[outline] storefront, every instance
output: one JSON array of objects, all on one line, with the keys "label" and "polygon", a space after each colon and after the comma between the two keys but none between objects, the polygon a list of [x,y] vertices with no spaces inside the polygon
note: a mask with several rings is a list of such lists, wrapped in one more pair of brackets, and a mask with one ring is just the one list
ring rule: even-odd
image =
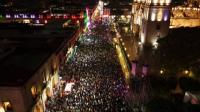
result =
[{"label": "storefront", "polygon": [[47,83],[47,84],[46,88],[44,88],[40,95],[37,97],[39,97],[38,100],[36,104],[33,108],[33,112],[44,112],[46,108],[45,103],[46,102],[48,97],[52,97],[54,93],[54,89],[57,85],[59,80],[58,78],[58,74],[56,71],[55,73],[50,79]]}]

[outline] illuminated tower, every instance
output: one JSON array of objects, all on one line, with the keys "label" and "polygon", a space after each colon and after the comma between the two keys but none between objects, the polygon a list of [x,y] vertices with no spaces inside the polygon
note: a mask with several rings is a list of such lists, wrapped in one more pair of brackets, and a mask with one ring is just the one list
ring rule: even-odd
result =
[{"label": "illuminated tower", "polygon": [[140,33],[141,42],[144,43],[149,43],[155,46],[156,48],[157,44],[157,40],[160,38],[167,36],[169,28],[170,20],[170,6],[171,0],[146,0],[145,5],[144,3],[143,10],[142,23]]}]

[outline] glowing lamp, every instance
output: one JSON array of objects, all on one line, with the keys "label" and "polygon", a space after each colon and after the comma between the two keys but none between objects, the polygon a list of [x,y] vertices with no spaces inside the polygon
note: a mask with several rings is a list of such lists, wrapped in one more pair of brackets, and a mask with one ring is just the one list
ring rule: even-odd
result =
[{"label": "glowing lamp", "polygon": [[43,22],[46,24],[49,22],[46,20]]},{"label": "glowing lamp", "polygon": [[164,72],[165,71],[161,69],[160,72],[160,74],[163,74]]},{"label": "glowing lamp", "polygon": [[188,75],[186,74],[189,74],[189,72],[190,71],[186,70],[185,69],[184,74]]}]

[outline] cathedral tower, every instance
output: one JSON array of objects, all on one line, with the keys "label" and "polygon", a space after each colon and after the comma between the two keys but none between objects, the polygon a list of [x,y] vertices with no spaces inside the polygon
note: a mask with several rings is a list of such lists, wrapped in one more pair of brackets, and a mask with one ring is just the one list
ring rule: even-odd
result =
[{"label": "cathedral tower", "polygon": [[145,43],[149,43],[155,46],[157,46],[157,40],[160,38],[165,37],[168,33],[170,21],[170,11],[171,7],[170,6],[171,0],[136,0],[138,1],[134,1],[134,3],[137,2],[137,4],[140,3],[140,5],[137,5],[137,7],[133,5],[135,9],[133,9],[137,15],[134,19],[135,19],[136,23],[139,24],[140,28],[140,30],[139,34],[141,42],[147,44]]}]

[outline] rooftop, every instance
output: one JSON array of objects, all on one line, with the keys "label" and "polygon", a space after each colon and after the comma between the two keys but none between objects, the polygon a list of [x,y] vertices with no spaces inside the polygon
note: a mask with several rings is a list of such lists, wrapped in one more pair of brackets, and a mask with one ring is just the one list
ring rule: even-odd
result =
[{"label": "rooftop", "polygon": [[32,34],[20,36],[20,34],[17,38],[9,37],[1,37],[0,40],[0,77],[1,75],[0,82],[0,86],[18,86],[22,85],[27,82],[38,69],[48,58],[50,56],[59,49],[63,42],[69,40],[72,35],[73,35],[75,30],[66,30],[66,35],[51,34],[41,35],[32,35]]}]

